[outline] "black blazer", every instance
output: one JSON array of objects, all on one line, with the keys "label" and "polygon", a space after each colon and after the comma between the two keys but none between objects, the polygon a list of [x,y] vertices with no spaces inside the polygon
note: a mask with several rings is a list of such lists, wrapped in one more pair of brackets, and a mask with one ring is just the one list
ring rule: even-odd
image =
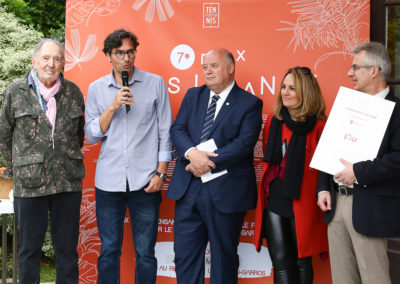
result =
[{"label": "black blazer", "polygon": [[[355,230],[361,234],[372,237],[400,237],[400,103],[400,99],[396,98],[391,91],[385,98],[396,103],[396,104],[376,158],[372,160],[355,163],[353,167],[358,183],[354,185],[354,189],[352,219]],[[320,172],[318,181],[317,192],[329,190],[332,198],[332,210],[325,213],[324,223],[329,223],[332,219],[335,213],[336,201],[336,197],[332,175]]]}]

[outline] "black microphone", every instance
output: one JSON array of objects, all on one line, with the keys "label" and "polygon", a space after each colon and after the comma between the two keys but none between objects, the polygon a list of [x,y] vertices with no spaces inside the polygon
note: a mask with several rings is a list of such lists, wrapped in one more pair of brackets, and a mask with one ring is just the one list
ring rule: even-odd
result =
[{"label": "black microphone", "polygon": [[[123,86],[127,86],[128,88],[129,84],[129,78],[128,71],[123,71],[121,72],[122,78]],[[130,109],[130,105],[126,105],[126,113],[129,113]]]}]

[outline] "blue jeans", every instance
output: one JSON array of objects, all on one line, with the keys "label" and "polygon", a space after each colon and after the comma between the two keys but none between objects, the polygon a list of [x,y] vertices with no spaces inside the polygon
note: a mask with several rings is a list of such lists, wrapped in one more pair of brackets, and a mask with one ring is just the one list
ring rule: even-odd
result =
[{"label": "blue jeans", "polygon": [[38,284],[40,281],[40,261],[42,248],[48,224],[49,212],[50,214],[51,237],[55,252],[56,266],[56,284],[77,284],[79,279],[78,256],[77,248],[79,233],[80,207],[82,194],[80,192],[67,192],[38,197],[14,198],[14,209],[17,220],[19,232],[18,238],[19,246],[18,260],[19,270],[19,284]]},{"label": "blue jeans", "polygon": [[96,214],[99,233],[101,240],[101,252],[98,261],[98,284],[105,284],[120,283],[120,260],[123,237],[123,229],[126,210],[128,207],[131,217],[131,222],[136,261],[135,274],[135,284],[147,284],[156,283],[157,267],[157,262],[154,249],[157,236],[159,209],[161,201],[161,193],[147,193],[142,189],[137,191],[125,192],[109,192],[96,188]]}]

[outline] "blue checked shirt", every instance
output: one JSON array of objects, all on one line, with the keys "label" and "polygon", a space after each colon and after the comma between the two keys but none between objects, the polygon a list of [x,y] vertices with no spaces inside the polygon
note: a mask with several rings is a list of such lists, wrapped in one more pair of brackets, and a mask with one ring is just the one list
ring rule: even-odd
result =
[{"label": "blue checked shirt", "polygon": [[157,75],[141,71],[135,67],[134,73],[129,83],[134,102],[131,106],[131,110],[128,114],[124,104],[115,112],[109,128],[105,135],[101,131],[99,121],[101,115],[112,102],[117,92],[122,86],[116,83],[112,73],[97,80],[90,85],[87,96],[85,133],[88,141],[94,144],[101,140],[101,148],[96,168],[95,187],[107,191],[122,192],[126,191],[126,179],[129,183],[130,190],[137,190],[143,188],[155,174],[159,162],[168,162],[172,160],[172,144],[169,132],[172,121],[172,116],[168,93],[164,80]]}]

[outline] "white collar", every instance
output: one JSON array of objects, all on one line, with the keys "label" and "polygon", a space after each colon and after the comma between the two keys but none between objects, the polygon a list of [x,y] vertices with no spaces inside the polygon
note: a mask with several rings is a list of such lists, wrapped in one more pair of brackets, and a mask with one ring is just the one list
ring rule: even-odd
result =
[{"label": "white collar", "polygon": [[[230,86],[229,86],[224,90],[218,94],[220,98],[219,101],[220,101],[224,102],[227,97],[232,89],[235,83],[235,81],[233,81]],[[210,98],[212,98],[216,93],[214,91],[210,90]]]},{"label": "white collar", "polygon": [[386,87],[385,89],[381,91],[374,95],[376,97],[385,99],[385,98],[389,92],[390,91],[389,87]]}]

